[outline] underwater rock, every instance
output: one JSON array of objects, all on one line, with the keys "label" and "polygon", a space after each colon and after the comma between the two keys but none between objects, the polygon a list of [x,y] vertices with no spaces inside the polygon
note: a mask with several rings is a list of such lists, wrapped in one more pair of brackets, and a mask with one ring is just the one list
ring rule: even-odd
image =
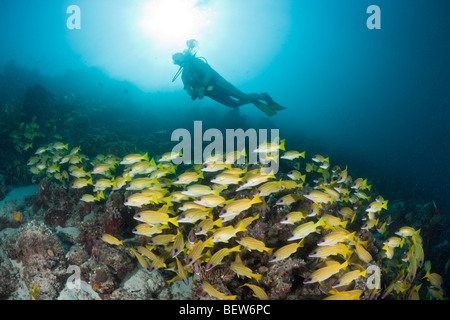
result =
[{"label": "underwater rock", "polygon": [[83,204],[80,200],[82,191],[71,188],[68,189],[61,185],[48,179],[43,179],[39,184],[37,195],[34,202],[33,209],[34,213],[42,215],[45,224],[55,229],[58,226],[64,227],[69,226],[77,226],[78,221],[81,219],[84,213],[80,208]]},{"label": "underwater rock", "polygon": [[63,248],[58,238],[46,225],[37,223],[33,221],[22,227],[20,233],[17,238],[16,244],[18,256],[18,260],[24,265],[23,278],[30,292],[35,284],[40,292],[36,299],[52,299],[56,298],[66,276],[66,262]]},{"label": "underwater rock", "polygon": [[122,246],[111,246],[106,243],[102,241],[97,241],[92,249],[92,253],[95,257],[97,262],[105,265],[112,271],[119,282],[123,280],[127,274],[135,269],[135,264],[131,258],[129,254],[127,249]]},{"label": "underwater rock", "polygon": [[92,273],[91,271],[89,282],[94,291],[98,292],[100,294],[109,294],[113,292],[116,286],[115,284],[114,277],[107,266],[104,264],[96,264],[93,268]]},{"label": "underwater rock", "polygon": [[54,96],[47,90],[42,86],[38,84],[33,85],[35,86],[30,86],[27,88],[23,98],[23,111],[25,115],[25,121],[30,121],[35,116],[43,121],[52,118],[56,112],[56,108],[54,108],[55,100]]},{"label": "underwater rock", "polygon": [[1,201],[5,198],[6,194],[6,188],[4,175],[0,174],[0,201]]},{"label": "underwater rock", "polygon": [[190,296],[185,293],[190,292],[190,288],[181,295],[182,290],[177,290],[178,287],[173,290],[169,288],[160,271],[156,270],[151,273],[138,267],[134,271],[126,277],[119,288],[113,292],[109,298],[116,300],[133,300],[170,299],[186,299]]},{"label": "underwater rock", "polygon": [[0,285],[0,300],[4,300],[9,298],[13,292],[17,290],[17,281],[20,275],[17,269],[13,265],[4,250],[0,246],[0,280],[1,278]]},{"label": "underwater rock", "polygon": [[68,252],[67,251],[66,257],[68,264],[73,265],[80,266],[84,264],[89,258],[89,256],[82,246],[78,245],[73,245]]},{"label": "underwater rock", "polygon": [[101,300],[101,298],[98,294],[98,293],[94,291],[90,285],[84,281],[80,281],[80,288],[73,289],[67,286],[67,283],[66,285],[57,298],[57,300]]}]

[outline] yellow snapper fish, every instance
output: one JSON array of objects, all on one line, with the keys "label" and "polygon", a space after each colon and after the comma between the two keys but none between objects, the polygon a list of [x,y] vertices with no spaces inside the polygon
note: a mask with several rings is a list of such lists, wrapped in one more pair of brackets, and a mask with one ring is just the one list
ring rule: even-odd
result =
[{"label": "yellow snapper fish", "polygon": [[259,212],[256,216],[252,217],[251,216],[246,218],[242,220],[241,221],[244,227],[246,228],[254,221],[258,219],[259,219],[260,215],[259,216]]},{"label": "yellow snapper fish", "polygon": [[142,211],[138,213],[137,213],[132,217],[136,220],[152,225],[164,224],[168,224],[169,222],[178,227],[179,225],[177,221],[177,217],[170,218],[168,214],[169,210],[168,211],[169,205],[165,205],[157,211],[150,210]]},{"label": "yellow snapper fish", "polygon": [[348,265],[348,261],[343,262],[345,263],[340,264],[339,262],[333,261],[329,261],[327,265],[326,266],[316,270],[312,272],[310,276],[303,281],[303,284],[309,284],[317,282],[321,282],[326,280],[332,276],[337,273],[342,269],[346,270],[345,269]]},{"label": "yellow snapper fish", "polygon": [[394,237],[391,237],[386,240],[385,240],[383,244],[388,246],[391,247],[398,247],[402,248],[405,241],[405,238],[401,238],[393,236]]},{"label": "yellow snapper fish", "polygon": [[177,184],[189,184],[198,180],[201,178],[201,179],[205,178],[203,176],[203,172],[198,173],[196,172],[184,172],[172,181],[172,183]]},{"label": "yellow snapper fish", "polygon": [[226,173],[221,173],[217,175],[212,179],[209,181],[212,183],[223,185],[237,184],[238,183],[244,180],[245,177],[242,177],[242,178],[238,175]]},{"label": "yellow snapper fish", "polygon": [[356,214],[352,208],[348,207],[343,207],[338,210],[338,213],[342,215],[345,218],[350,219],[350,220],[352,223],[354,219],[356,215]]},{"label": "yellow snapper fish", "polygon": [[70,171],[70,175],[75,177],[78,178],[82,178],[88,176],[86,177],[91,177],[91,176],[90,172],[87,172],[85,171],[81,168],[72,168],[74,169]]},{"label": "yellow snapper fish", "polygon": [[357,238],[355,236],[355,240],[357,241],[354,241],[355,247],[355,251],[359,259],[365,263],[369,263],[373,259],[371,255],[366,249],[367,241],[361,241]]},{"label": "yellow snapper fish", "polygon": [[212,236],[212,242],[216,243],[219,242],[223,242],[227,243],[229,239],[230,239],[235,236],[236,236],[237,233],[243,231],[241,232],[247,231],[242,222],[242,220],[235,229],[232,225],[220,228],[215,231]]},{"label": "yellow snapper fish", "polygon": [[104,196],[102,191],[99,191],[96,196],[94,196],[90,194],[85,194],[81,197],[81,201],[90,203],[104,199]]},{"label": "yellow snapper fish", "polygon": [[280,143],[276,142],[269,143],[265,142],[260,144],[253,152],[260,153],[273,153],[279,151],[277,150],[281,150],[285,151],[285,145],[284,147],[285,141],[285,139],[282,140],[278,142]]},{"label": "yellow snapper fish", "polygon": [[246,167],[243,169],[242,169],[238,167],[234,168],[233,167],[223,171],[223,173],[238,175],[242,175],[246,173],[247,173],[247,167]]},{"label": "yellow snapper fish", "polygon": [[222,228],[222,219],[220,218],[215,221],[208,217],[199,223],[196,227],[193,234],[198,235],[206,234],[210,231],[216,226],[220,228],[221,226]]},{"label": "yellow snapper fish", "polygon": [[214,163],[209,163],[204,165],[201,169],[201,171],[206,172],[215,172],[220,171],[226,169],[231,169],[231,165],[229,164],[220,163],[212,162]]},{"label": "yellow snapper fish", "polygon": [[333,289],[328,292],[331,295],[327,297],[322,300],[360,300],[360,297],[363,292],[363,290],[355,289],[357,290],[345,291],[338,291],[335,289]]},{"label": "yellow snapper fish", "polygon": [[162,224],[154,226],[149,225],[145,223],[144,224],[140,224],[135,227],[132,231],[132,233],[140,235],[149,236],[160,233],[165,229],[169,228],[169,226],[167,225]]},{"label": "yellow snapper fish", "polygon": [[299,247],[303,247],[304,238],[299,242],[295,242],[284,246],[278,249],[274,252],[272,256],[269,260],[269,262],[274,262],[283,260],[289,257],[294,253],[296,252]]},{"label": "yellow snapper fish", "polygon": [[332,288],[335,288],[345,286],[356,280],[360,277],[365,277],[366,275],[366,270],[364,269],[362,270],[356,270],[347,272],[340,277],[332,286]]},{"label": "yellow snapper fish", "polygon": [[430,271],[428,270],[425,275],[422,279],[427,279],[433,287],[440,289],[442,289],[443,280],[442,276],[436,273],[430,273]]},{"label": "yellow snapper fish", "polygon": [[237,150],[227,153],[225,157],[225,164],[233,164],[235,163],[240,164],[244,164],[245,162],[246,153],[245,146],[242,151],[237,151]]},{"label": "yellow snapper fish", "polygon": [[237,296],[235,295],[230,296],[226,296],[225,294],[220,292],[212,286],[209,282],[205,281],[203,281],[202,286],[203,291],[207,292],[209,296],[214,297],[220,300],[225,300],[223,299],[230,300],[235,300]]},{"label": "yellow snapper fish", "polygon": [[305,158],[305,151],[304,151],[301,153],[300,153],[297,151],[287,151],[279,158],[283,159],[292,160],[296,159],[300,157]]},{"label": "yellow snapper fish", "polygon": [[309,254],[309,257],[320,258],[326,258],[333,255],[340,255],[347,259],[353,252],[348,245],[341,243],[334,244],[336,245],[322,246],[318,247]]},{"label": "yellow snapper fish", "polygon": [[103,178],[96,180],[96,181],[94,185],[94,191],[104,190],[113,186],[113,179],[111,180],[109,179]]},{"label": "yellow snapper fish", "polygon": [[110,244],[117,245],[123,245],[123,241],[118,239],[111,235],[106,233],[105,232],[102,236],[102,240]]},{"label": "yellow snapper fish", "polygon": [[142,190],[151,186],[152,184],[157,183],[157,180],[156,179],[152,179],[148,177],[143,177],[139,178],[136,178],[130,181],[130,182],[126,188],[126,190]]},{"label": "yellow snapper fish", "polygon": [[316,155],[312,158],[312,160],[317,163],[321,163],[328,162],[329,164],[329,157],[326,158],[318,154]]},{"label": "yellow snapper fish", "polygon": [[387,210],[387,205],[388,201],[387,200],[382,202],[375,201],[369,204],[366,209],[365,211],[368,212],[378,212],[382,210],[383,209]]},{"label": "yellow snapper fish", "polygon": [[194,203],[207,207],[209,207],[213,208],[219,206],[221,206],[232,201],[228,201],[224,198],[218,195],[214,194],[210,195],[207,195],[199,197],[194,200]]},{"label": "yellow snapper fish", "polygon": [[103,174],[110,171],[111,170],[115,168],[116,167],[112,164],[111,164],[100,163],[95,165],[91,172],[91,174]]},{"label": "yellow snapper fish", "polygon": [[252,175],[248,175],[245,181],[240,187],[235,190],[239,191],[247,189],[251,187],[256,186],[267,181],[267,180],[271,178],[275,179],[275,177],[273,173],[273,170],[269,173],[260,172]]},{"label": "yellow snapper fish", "polygon": [[289,172],[288,172],[287,176],[291,179],[294,180],[298,180],[305,181],[306,177],[306,175],[302,175],[298,170],[293,170]]},{"label": "yellow snapper fish", "polygon": [[239,245],[232,248],[224,248],[219,250],[215,253],[212,256],[209,260],[207,264],[206,263],[205,271],[208,271],[214,267],[218,265],[222,264],[222,262],[223,258],[232,252],[240,252],[240,245]]},{"label": "yellow snapper fish", "polygon": [[411,227],[407,226],[405,226],[401,228],[400,227],[399,231],[398,231],[394,233],[403,237],[418,236],[420,233],[420,229],[416,231],[416,230]]},{"label": "yellow snapper fish", "polygon": [[130,249],[137,259],[139,263],[144,269],[148,269],[149,267],[149,265],[146,259],[132,247],[130,247]]},{"label": "yellow snapper fish", "polygon": [[341,221],[339,217],[336,217],[329,214],[324,214],[322,217],[327,226],[335,227],[336,226],[342,226],[344,229],[349,221]]},{"label": "yellow snapper fish", "polygon": [[246,283],[246,284],[243,285],[239,287],[243,287],[245,286],[249,287],[254,293],[254,295],[253,296],[258,298],[261,300],[269,300],[269,298],[266,292],[260,287],[256,285]]},{"label": "yellow snapper fish", "polygon": [[239,240],[236,240],[237,244],[238,243],[247,249],[251,251],[254,250],[261,252],[265,251],[266,252],[270,255],[272,254],[273,248],[269,248],[265,246],[264,242],[251,237],[244,237]]},{"label": "yellow snapper fish", "polygon": [[334,245],[336,244],[344,241],[353,242],[355,234],[355,232],[351,233],[345,232],[339,230],[337,231],[333,231],[325,236],[317,242],[318,247],[319,246],[327,246]]},{"label": "yellow snapper fish", "polygon": [[82,178],[76,178],[72,185],[72,188],[79,189],[84,187],[88,185],[93,185],[92,178],[89,179],[89,180]]},{"label": "yellow snapper fish", "polygon": [[206,185],[197,184],[189,186],[184,190],[180,192],[182,193],[182,194],[193,197],[199,197],[212,194],[219,195],[219,194],[221,190],[213,190],[208,186]]},{"label": "yellow snapper fish", "polygon": [[178,258],[179,257],[175,257],[177,265],[177,269],[176,272],[178,276],[182,279],[184,283],[188,286],[189,284],[188,274],[185,269],[185,266],[182,265]]},{"label": "yellow snapper fish", "polygon": [[295,228],[292,233],[293,235],[289,238],[286,240],[291,241],[292,241],[305,238],[307,236],[311,233],[314,232],[321,233],[316,228],[326,225],[322,217],[318,222],[314,223],[314,221],[310,221],[300,225]]},{"label": "yellow snapper fish", "polygon": [[236,273],[239,277],[245,277],[254,278],[258,283],[262,276],[261,274],[257,274],[253,273],[251,269],[247,267],[243,264],[241,259],[238,252],[237,252],[236,256],[236,260],[230,264],[230,269]]},{"label": "yellow snapper fish", "polygon": [[313,202],[309,210],[308,211],[307,216],[310,217],[316,216],[319,215],[320,210],[322,207],[322,205],[317,203]]},{"label": "yellow snapper fish", "polygon": [[150,162],[148,161],[140,161],[135,163],[130,167],[128,172],[130,176],[134,176],[143,173],[148,174],[154,171],[158,168],[155,163],[153,157]]},{"label": "yellow snapper fish", "polygon": [[285,205],[289,206],[301,199],[302,196],[299,195],[294,193],[295,194],[288,194],[280,198],[276,203],[276,205]]},{"label": "yellow snapper fish", "polygon": [[125,176],[122,176],[118,177],[114,180],[114,184],[112,190],[118,190],[122,188],[122,187],[126,185],[126,182],[130,181],[131,178],[130,178],[129,174],[125,174]]},{"label": "yellow snapper fish", "polygon": [[329,195],[328,194],[321,191],[315,190],[314,190],[310,192],[306,192],[304,195],[304,197],[316,203],[333,203],[334,199],[334,198]]},{"label": "yellow snapper fish", "polygon": [[152,202],[156,202],[156,197],[155,195],[151,195],[144,193],[136,193],[132,195],[131,195],[125,200],[124,205],[129,206],[140,207],[144,205],[145,204]]},{"label": "yellow snapper fish", "polygon": [[213,240],[212,242],[212,237],[210,237],[204,242],[201,240],[197,240],[197,241],[194,245],[189,253],[187,258],[186,259],[186,265],[190,265],[192,264],[200,258],[205,247],[213,247],[214,245]]},{"label": "yellow snapper fish", "polygon": [[[177,210],[184,211],[185,211],[189,209],[200,208],[207,208],[204,206],[191,201],[186,201],[188,202],[183,202],[183,204],[177,208],[179,209]],[[174,202],[173,200],[172,198],[172,202]]]},{"label": "yellow snapper fish", "polygon": [[185,246],[184,238],[182,232],[181,234],[180,229],[177,229],[177,233],[175,237],[173,245],[171,251],[171,255],[172,257],[176,257],[180,252],[182,252]]},{"label": "yellow snapper fish", "polygon": [[120,162],[120,164],[129,165],[129,164],[133,164],[142,160],[148,161],[149,160],[148,155],[146,152],[144,155],[138,154],[130,154],[125,156]]},{"label": "yellow snapper fish", "polygon": [[149,243],[151,245],[160,245],[164,246],[175,241],[175,239],[176,235],[170,234],[163,234],[161,235],[157,235],[152,237]]},{"label": "yellow snapper fish", "polygon": [[347,173],[347,168],[346,166],[345,170],[342,171],[339,176],[337,180],[335,181],[340,184],[341,183],[345,182],[347,179],[348,174]]},{"label": "yellow snapper fish", "polygon": [[270,194],[275,193],[285,188],[283,187],[282,182],[283,181],[269,181],[271,182],[267,182],[262,185],[258,187],[256,191],[259,195],[261,197],[269,196]]},{"label": "yellow snapper fish", "polygon": [[351,188],[354,189],[358,190],[361,189],[363,190],[368,189],[370,192],[371,187],[368,185],[367,184],[367,179],[358,178],[351,184]]},{"label": "yellow snapper fish", "polygon": [[212,212],[213,208],[192,208],[194,209],[189,209],[185,211],[177,217],[177,222],[180,223],[194,223],[200,220],[202,220],[208,217],[212,219]]},{"label": "yellow snapper fish", "polygon": [[261,203],[262,201],[259,196],[259,194],[256,194],[253,199],[243,199],[235,200],[226,205],[222,210],[218,216],[222,218],[230,216],[234,216],[248,209],[254,204]]},{"label": "yellow snapper fish", "polygon": [[176,159],[182,156],[182,152],[181,151],[179,152],[167,152],[162,155],[158,161],[159,162],[168,162]]},{"label": "yellow snapper fish", "polygon": [[293,224],[302,220],[306,218],[307,216],[308,215],[300,211],[294,211],[289,213],[286,216],[281,219],[280,223],[283,224]]},{"label": "yellow snapper fish", "polygon": [[52,147],[56,150],[60,150],[64,149],[68,150],[68,144],[64,144],[61,142],[55,142]]},{"label": "yellow snapper fish", "polygon": [[27,165],[31,166],[36,164],[37,163],[41,160],[41,157],[39,156],[32,156],[34,157],[30,157],[28,161]]}]

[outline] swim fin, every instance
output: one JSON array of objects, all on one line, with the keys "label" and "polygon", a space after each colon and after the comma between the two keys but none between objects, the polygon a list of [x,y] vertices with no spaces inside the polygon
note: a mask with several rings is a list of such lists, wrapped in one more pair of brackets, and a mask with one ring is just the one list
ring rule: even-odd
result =
[{"label": "swim fin", "polygon": [[278,113],[267,105],[259,101],[257,101],[253,103],[256,107],[267,115],[269,116],[273,116],[277,114]]},{"label": "swim fin", "polygon": [[282,106],[277,103],[270,97],[268,93],[262,93],[262,94],[268,105],[272,110],[279,111],[286,109],[286,108]]}]

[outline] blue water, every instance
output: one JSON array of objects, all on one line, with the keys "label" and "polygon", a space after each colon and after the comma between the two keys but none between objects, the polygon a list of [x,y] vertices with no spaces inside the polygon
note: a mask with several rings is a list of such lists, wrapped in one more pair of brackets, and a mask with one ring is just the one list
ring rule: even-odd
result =
[{"label": "blue water", "polygon": [[[446,0],[422,1],[347,1],[255,1],[191,1],[196,9],[204,13],[211,9],[215,20],[199,36],[200,45],[198,55],[204,56],[214,69],[245,92],[269,92],[274,99],[288,108],[272,118],[267,117],[251,105],[241,107],[238,113],[207,99],[192,101],[182,89],[181,80],[170,82],[178,68],[171,63],[171,54],[184,49],[184,40],[174,45],[160,42],[144,33],[135,23],[138,19],[137,1],[124,2],[96,1],[1,1],[0,5],[0,29],[2,48],[0,55],[0,102],[21,101],[28,87],[38,84],[67,104],[59,104],[43,116],[55,120],[62,136],[74,146],[85,142],[84,129],[91,135],[115,134],[118,140],[135,142],[141,150],[146,148],[145,136],[159,145],[158,153],[170,145],[170,133],[177,128],[192,129],[194,120],[202,120],[204,128],[278,128],[282,138],[286,138],[287,148],[306,152],[310,158],[317,153],[330,157],[332,164],[347,165],[351,176],[367,178],[385,198],[413,200],[422,203],[437,202],[447,224],[450,213],[449,180],[450,137],[448,126],[450,119],[450,59],[450,2]],[[81,30],[67,29],[67,7],[76,3],[81,10]],[[370,15],[365,11],[373,3],[381,8],[381,29],[368,30],[366,22]],[[1,156],[0,173],[11,172],[11,163],[17,155],[9,153]],[[72,112],[87,115],[71,128],[62,123]],[[2,129],[2,145],[11,148],[8,132]],[[94,147],[85,146],[87,152],[96,152]],[[154,134],[160,130],[167,130],[167,134]],[[9,183],[15,179],[6,174]]]}]

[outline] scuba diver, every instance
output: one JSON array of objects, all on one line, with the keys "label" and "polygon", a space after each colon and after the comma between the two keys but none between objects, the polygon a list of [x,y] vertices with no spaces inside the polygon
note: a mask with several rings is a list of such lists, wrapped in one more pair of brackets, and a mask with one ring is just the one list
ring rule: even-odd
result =
[{"label": "scuba diver", "polygon": [[206,96],[228,107],[237,108],[243,105],[251,103],[267,115],[272,116],[276,115],[278,111],[286,108],[278,104],[266,93],[256,94],[257,93],[246,94],[238,89],[226,80],[218,73],[212,69],[204,58],[196,58],[194,50],[197,46],[197,41],[193,39],[186,42],[188,48],[182,52],[176,53],[172,56],[174,64],[181,66],[171,82],[176,80],[180,74],[184,85],[184,88],[191,97],[191,100],[202,99]]}]

